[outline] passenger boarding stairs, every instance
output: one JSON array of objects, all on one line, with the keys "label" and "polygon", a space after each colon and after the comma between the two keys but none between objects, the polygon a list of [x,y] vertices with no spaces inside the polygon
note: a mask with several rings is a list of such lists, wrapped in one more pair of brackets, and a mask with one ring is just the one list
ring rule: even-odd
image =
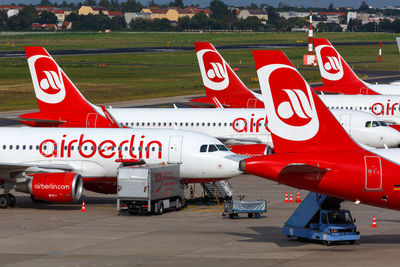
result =
[{"label": "passenger boarding stairs", "polygon": [[225,200],[232,199],[233,190],[231,186],[228,181],[221,180],[221,181],[214,182],[204,183],[201,184],[203,188],[205,197],[209,199],[210,200],[218,199],[219,200]]},{"label": "passenger boarding stairs", "polygon": [[340,209],[340,204],[343,200],[319,194],[312,192],[310,192],[305,199],[304,199],[284,225],[296,227],[307,227],[311,223],[318,222],[320,214],[320,209],[329,210],[336,210]]}]

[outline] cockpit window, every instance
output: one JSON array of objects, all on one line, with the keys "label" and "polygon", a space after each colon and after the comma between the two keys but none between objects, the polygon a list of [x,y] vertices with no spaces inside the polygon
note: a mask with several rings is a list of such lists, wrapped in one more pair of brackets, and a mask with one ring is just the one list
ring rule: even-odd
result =
[{"label": "cockpit window", "polygon": [[373,121],[372,123],[372,127],[378,127],[379,125],[379,123],[377,121]]},{"label": "cockpit window", "polygon": [[365,125],[365,127],[378,127],[380,126],[387,127],[387,124],[383,121],[367,121]]},{"label": "cockpit window", "polygon": [[365,127],[371,127],[371,121],[367,121],[365,125]]},{"label": "cockpit window", "polygon": [[200,152],[207,152],[207,145],[202,145],[200,148]]},{"label": "cockpit window", "polygon": [[385,127],[389,126],[383,121],[378,121],[379,125]]},{"label": "cockpit window", "polygon": [[216,145],[219,151],[228,151],[228,149],[223,145]]},{"label": "cockpit window", "polygon": [[208,148],[208,152],[213,152],[218,151],[217,147],[215,145],[211,144],[210,144]]}]

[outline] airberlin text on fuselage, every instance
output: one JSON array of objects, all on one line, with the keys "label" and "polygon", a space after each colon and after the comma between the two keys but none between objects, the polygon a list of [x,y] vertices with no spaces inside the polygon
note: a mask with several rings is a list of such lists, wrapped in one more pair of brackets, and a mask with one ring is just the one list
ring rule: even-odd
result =
[{"label": "airberlin text on fuselage", "polygon": [[[39,151],[44,157],[61,158],[70,158],[73,150],[81,156],[85,158],[92,158],[97,152],[99,156],[105,158],[111,158],[118,154],[118,158],[122,158],[124,151],[128,152],[131,158],[150,158],[150,151],[154,148],[154,153],[157,153],[157,158],[162,159],[162,143],[156,140],[152,140],[145,143],[144,139],[144,135],[141,136],[135,147],[135,135],[131,135],[130,139],[123,140],[119,144],[111,139],[105,139],[98,143],[90,139],[85,139],[84,134],[80,135],[79,139],[73,139],[69,141],[65,140],[67,136],[65,133],[62,137],[61,142],[51,139],[47,139],[41,142],[39,146]],[[136,149],[137,154],[134,153]]]},{"label": "airberlin text on fuselage", "polygon": [[394,113],[396,109],[399,110],[400,106],[399,102],[391,103],[390,102],[390,98],[387,102],[386,105],[382,103],[375,103],[371,106],[371,110],[373,114],[378,115],[394,115]]},{"label": "airberlin text on fuselage", "polygon": [[233,119],[232,126],[233,130],[239,133],[255,132],[259,132],[260,130],[260,126],[265,128],[266,130],[265,123],[265,117],[259,118],[254,118],[254,114],[252,114],[249,122],[246,118],[239,117],[234,120]]}]

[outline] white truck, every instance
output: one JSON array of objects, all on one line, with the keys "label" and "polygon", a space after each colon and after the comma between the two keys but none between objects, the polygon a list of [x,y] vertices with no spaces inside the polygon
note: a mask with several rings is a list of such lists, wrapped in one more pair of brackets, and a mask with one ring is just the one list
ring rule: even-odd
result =
[{"label": "white truck", "polygon": [[167,208],[174,208],[178,210],[185,204],[183,183],[181,184],[179,164],[142,164],[144,165],[123,166],[118,168],[118,182],[117,207],[120,215],[140,213],[145,213],[162,214]]}]

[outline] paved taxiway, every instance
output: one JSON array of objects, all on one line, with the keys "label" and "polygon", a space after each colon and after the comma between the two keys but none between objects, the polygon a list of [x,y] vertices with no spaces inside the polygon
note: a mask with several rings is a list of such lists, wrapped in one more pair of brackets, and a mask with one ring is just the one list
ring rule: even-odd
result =
[{"label": "paved taxiway", "polygon": [[[343,206],[350,209],[362,236],[360,245],[338,245],[329,247],[316,243],[307,243],[288,240],[281,232],[281,227],[298,204],[283,203],[283,194],[287,191],[295,191],[291,188],[249,175],[244,175],[230,180],[236,195],[246,195],[248,199],[268,199],[268,211],[265,217],[258,219],[249,219],[244,216],[236,221],[221,216],[220,206],[190,205],[183,210],[166,213],[160,216],[117,216],[114,196],[106,196],[84,191],[87,213],[80,213],[80,204],[33,204],[28,196],[23,195],[17,199],[17,208],[0,210],[0,266],[192,266],[374,266],[398,266],[398,256],[400,252],[400,212],[359,205],[347,202]],[[373,214],[377,217],[378,228],[370,228]],[[196,185],[196,193],[200,194],[200,187]],[[307,192],[302,191],[302,198]]]}]

